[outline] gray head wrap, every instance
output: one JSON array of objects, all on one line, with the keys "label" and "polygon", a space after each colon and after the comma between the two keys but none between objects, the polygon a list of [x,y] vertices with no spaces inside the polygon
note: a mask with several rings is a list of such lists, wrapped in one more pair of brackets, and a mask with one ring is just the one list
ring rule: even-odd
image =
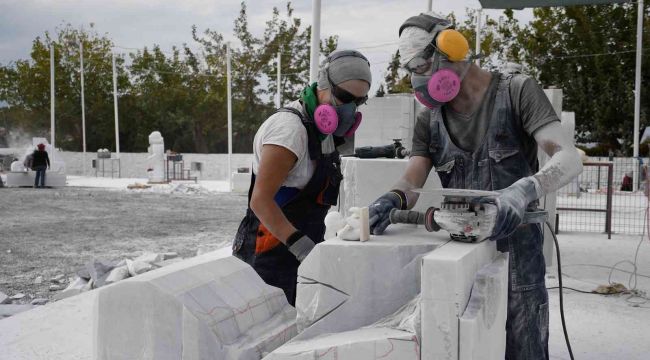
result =
[{"label": "gray head wrap", "polygon": [[[400,66],[404,66],[411,60],[430,43],[438,32],[445,29],[446,27],[437,24],[431,32],[428,32],[420,28],[413,26],[408,27],[404,29],[399,39]],[[441,19],[447,19],[442,15],[433,11],[424,13],[424,14]]]},{"label": "gray head wrap", "polygon": [[[371,84],[372,80],[369,64],[365,59],[355,56],[344,56],[337,58],[321,67],[318,79],[318,89],[330,89],[330,82],[328,81],[327,72],[329,72],[329,76],[333,84],[337,85],[349,80],[361,80]],[[335,51],[331,56],[340,51]]]}]

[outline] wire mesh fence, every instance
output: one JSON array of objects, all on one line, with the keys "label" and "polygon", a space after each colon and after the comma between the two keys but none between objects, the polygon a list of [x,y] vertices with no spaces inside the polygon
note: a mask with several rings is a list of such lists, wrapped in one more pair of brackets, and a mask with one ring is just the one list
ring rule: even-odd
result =
[{"label": "wire mesh fence", "polygon": [[648,199],[644,190],[647,186],[648,158],[620,158],[592,157],[584,165],[582,174],[557,192],[558,223],[556,227],[560,231],[569,231],[592,232],[623,234],[639,234],[643,233],[645,211],[648,205]]}]

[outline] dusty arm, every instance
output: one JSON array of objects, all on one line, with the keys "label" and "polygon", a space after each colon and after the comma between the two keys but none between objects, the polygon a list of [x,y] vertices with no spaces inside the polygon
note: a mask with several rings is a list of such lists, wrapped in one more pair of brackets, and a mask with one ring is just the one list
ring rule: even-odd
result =
[{"label": "dusty arm", "polygon": [[414,189],[422,188],[424,185],[433,166],[432,162],[429,158],[421,156],[412,156],[409,160],[407,168],[401,178],[393,187],[393,189],[397,189],[403,191],[407,198],[407,208],[410,209],[416,204],[419,196],[419,193],[411,191]]},{"label": "dusty arm", "polygon": [[582,172],[582,163],[581,158],[574,145],[572,140],[563,129],[559,122],[553,122],[543,127],[534,133],[534,137],[541,148],[552,158],[533,176],[537,181],[536,187],[538,198],[561,188]]}]

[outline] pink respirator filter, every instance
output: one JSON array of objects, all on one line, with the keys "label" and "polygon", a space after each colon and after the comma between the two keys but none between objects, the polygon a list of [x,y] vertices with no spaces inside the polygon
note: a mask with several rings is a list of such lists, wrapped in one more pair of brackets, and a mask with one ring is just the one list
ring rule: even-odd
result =
[{"label": "pink respirator filter", "polygon": [[420,103],[424,105],[428,108],[434,110],[432,109],[436,109],[439,105],[433,104],[428,101],[419,91],[414,91],[414,94],[416,98]]},{"label": "pink respirator filter", "polygon": [[461,81],[459,76],[453,71],[449,69],[441,69],[434,73],[428,83],[427,89],[432,99],[444,103],[449,102],[457,96],[460,90]]},{"label": "pink respirator filter", "polygon": [[356,112],[355,115],[355,121],[353,125],[351,127],[344,135],[344,137],[352,137],[360,125],[362,120],[362,113],[360,112]]},{"label": "pink respirator filter", "polygon": [[328,104],[324,104],[317,107],[314,113],[314,120],[319,131],[323,134],[328,135],[333,133],[336,129],[338,125],[338,117],[336,111],[334,107]]}]

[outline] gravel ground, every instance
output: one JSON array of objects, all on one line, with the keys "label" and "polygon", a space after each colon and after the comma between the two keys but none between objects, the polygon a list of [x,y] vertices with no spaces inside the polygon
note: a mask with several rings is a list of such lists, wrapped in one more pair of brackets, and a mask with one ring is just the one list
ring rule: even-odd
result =
[{"label": "gravel ground", "polygon": [[[246,196],[227,193],[195,194],[184,195],[178,194],[143,193],[100,189],[67,187],[59,189],[0,188],[0,290],[10,296],[19,292],[36,297],[50,298],[57,292],[49,290],[49,279],[63,273],[67,278],[74,277],[76,270],[93,258],[112,260],[136,257],[145,251],[158,252],[176,252],[182,257],[193,257],[199,247],[215,248],[227,245],[232,239],[245,210]],[[33,282],[40,275],[45,279],[40,285]]]}]

